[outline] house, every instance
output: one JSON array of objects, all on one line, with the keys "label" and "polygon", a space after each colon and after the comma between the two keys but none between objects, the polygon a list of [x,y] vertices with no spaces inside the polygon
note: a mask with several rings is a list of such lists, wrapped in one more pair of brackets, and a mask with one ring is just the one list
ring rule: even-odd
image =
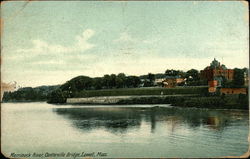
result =
[{"label": "house", "polygon": [[185,79],[180,77],[181,76],[166,76],[164,80],[163,81],[163,87],[167,88],[171,88],[175,87],[180,83],[185,82]]},{"label": "house", "polygon": [[156,86],[162,86],[162,84],[165,79],[166,78],[157,78],[159,79],[155,79],[154,84]]}]

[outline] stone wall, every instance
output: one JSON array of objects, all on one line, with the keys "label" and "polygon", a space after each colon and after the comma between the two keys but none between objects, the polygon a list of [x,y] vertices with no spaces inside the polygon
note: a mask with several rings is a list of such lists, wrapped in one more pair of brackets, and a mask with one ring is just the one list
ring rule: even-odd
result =
[{"label": "stone wall", "polygon": [[128,96],[110,96],[108,97],[98,97],[82,98],[67,98],[67,99],[66,103],[73,104],[115,104],[121,100],[124,99],[129,99],[132,97]]},{"label": "stone wall", "polygon": [[158,97],[156,98],[160,99],[168,97],[173,97],[180,96],[178,97],[189,96],[194,96],[198,94],[189,94],[181,95],[183,94],[179,94],[177,95],[150,95],[132,96],[104,96],[98,97],[80,98],[67,98],[66,103],[71,104],[116,104],[121,101],[128,100],[138,99],[149,98],[153,98]]}]

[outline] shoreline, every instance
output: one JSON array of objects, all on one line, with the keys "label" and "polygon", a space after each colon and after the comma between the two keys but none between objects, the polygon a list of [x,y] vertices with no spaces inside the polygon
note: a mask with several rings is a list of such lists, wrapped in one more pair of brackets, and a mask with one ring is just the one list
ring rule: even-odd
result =
[{"label": "shoreline", "polygon": [[1,101],[0,103],[36,103],[43,102],[47,102],[47,100],[33,100],[35,101],[27,100],[23,100],[17,101],[19,100],[14,100],[12,101]]},{"label": "shoreline", "polygon": [[[146,104],[148,103],[140,104],[92,104],[83,104],[77,103],[73,104],[67,103],[48,103],[48,104],[56,106],[76,106],[85,107],[85,106],[89,108],[94,107],[92,108],[101,107],[126,107],[126,106],[130,107],[132,105],[141,105],[144,109],[143,105],[153,105],[155,106],[147,107],[145,108],[171,108],[169,107],[176,108],[181,108],[198,109],[206,109],[211,110],[211,109],[215,110],[219,110],[224,111],[222,110],[233,111],[240,111],[247,112],[250,110],[248,109],[227,108],[218,108],[200,107],[188,107],[176,105],[173,105],[169,103],[163,104]],[[17,104],[20,103],[47,103],[47,101],[31,101],[27,102],[24,101],[20,102],[3,102],[0,104],[9,103]],[[163,105],[167,105],[168,106],[163,106]]]},{"label": "shoreline", "polygon": [[[93,97],[75,98],[67,98],[65,103],[73,104],[171,104],[166,102],[162,101],[167,98],[174,98],[189,97],[193,97],[200,96],[197,94],[177,94],[175,95],[145,95],[121,96],[105,96]],[[156,100],[157,101],[152,101],[152,100]],[[139,103],[138,102],[138,100],[140,100]]]},{"label": "shoreline", "polygon": [[170,104],[171,106],[186,107],[204,108],[213,109],[235,109],[248,110],[249,108],[248,102],[244,101],[245,100],[240,100],[238,96],[230,97],[232,96],[223,97],[225,96],[202,96],[195,94],[191,95],[172,95],[144,96],[116,96],[102,97],[80,98],[73,98],[67,99],[66,103],[68,104],[97,105],[123,105],[144,104]]},{"label": "shoreline", "polygon": [[[68,98],[66,102],[62,103],[52,103],[46,102],[49,104],[60,105],[96,105],[108,105],[112,106],[117,105],[133,105],[138,104],[142,105],[151,104],[168,104],[171,106],[176,107],[181,107],[185,108],[185,107],[216,109],[230,109],[249,110],[248,100],[246,99],[242,100],[237,96],[225,96],[227,97],[221,96],[201,96],[196,94],[190,95],[182,95],[178,94],[180,95],[164,95],[142,96],[107,96],[101,97],[79,98]],[[4,103],[22,103],[41,102],[45,102],[47,101],[25,101],[21,100],[23,101],[15,101],[1,102]]]}]

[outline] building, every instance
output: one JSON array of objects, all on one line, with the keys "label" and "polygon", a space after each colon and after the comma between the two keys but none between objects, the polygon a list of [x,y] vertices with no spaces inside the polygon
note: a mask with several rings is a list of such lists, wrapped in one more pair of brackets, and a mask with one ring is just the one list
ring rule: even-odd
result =
[{"label": "building", "polygon": [[234,70],[232,69],[227,69],[225,65],[222,64],[222,66],[214,57],[214,59],[210,64],[210,66],[208,66],[203,70],[199,73],[201,73],[201,77],[202,79],[206,79],[208,81],[216,80],[218,81],[218,85],[221,85],[221,83],[223,79],[224,78],[228,80],[233,80]]},{"label": "building", "polygon": [[185,79],[180,77],[181,76],[166,76],[164,81],[163,82],[163,87],[167,88],[171,88],[175,87],[180,83],[186,82],[185,81]]},{"label": "building", "polygon": [[218,81],[216,80],[210,80],[212,81],[208,81],[209,88],[210,87],[216,87],[218,85]]},{"label": "building", "polygon": [[234,74],[234,70],[232,69],[227,69],[227,67],[223,64],[221,65],[214,57],[214,59],[210,64],[210,66],[207,66],[203,71],[202,69],[200,73],[201,79],[209,81],[208,82],[209,87],[208,91],[211,93],[217,92],[216,91],[216,89],[217,87],[222,85],[223,80],[225,80],[232,81],[233,79]]},{"label": "building", "polygon": [[163,82],[165,79],[166,78],[157,78],[156,80],[155,78],[154,85],[157,86],[162,86]]}]

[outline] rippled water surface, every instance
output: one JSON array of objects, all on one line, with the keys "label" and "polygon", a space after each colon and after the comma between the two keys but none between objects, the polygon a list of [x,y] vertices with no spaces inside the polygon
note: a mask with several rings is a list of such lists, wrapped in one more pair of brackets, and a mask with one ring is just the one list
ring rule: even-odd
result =
[{"label": "rippled water surface", "polygon": [[234,155],[241,155],[247,152],[248,146],[247,138],[249,130],[248,115],[248,111],[226,110],[203,109],[172,107],[165,105],[140,105],[118,106],[84,106],[62,105],[52,105],[45,103],[5,103],[1,105],[2,135],[2,152],[6,155],[10,155],[10,153],[31,153],[35,152],[40,153],[78,152],[95,153],[99,152],[106,153],[108,157],[213,157]]}]

